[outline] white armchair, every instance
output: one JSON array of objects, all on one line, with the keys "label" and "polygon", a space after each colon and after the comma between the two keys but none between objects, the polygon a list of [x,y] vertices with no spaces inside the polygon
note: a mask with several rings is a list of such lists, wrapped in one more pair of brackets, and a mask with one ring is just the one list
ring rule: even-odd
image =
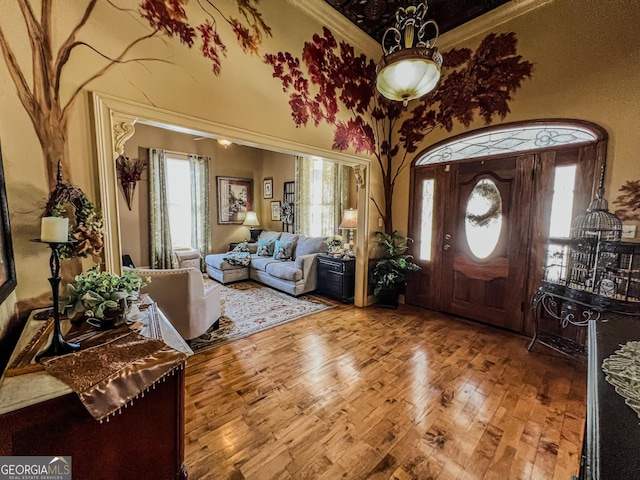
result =
[{"label": "white armchair", "polygon": [[188,341],[203,334],[213,325],[218,322],[221,315],[221,306],[219,285],[215,284],[205,289],[202,274],[198,269],[188,267],[175,269],[136,269],[135,273],[144,279],[150,276],[151,282],[142,289],[142,293],[148,293],[157,304],[183,338]]}]

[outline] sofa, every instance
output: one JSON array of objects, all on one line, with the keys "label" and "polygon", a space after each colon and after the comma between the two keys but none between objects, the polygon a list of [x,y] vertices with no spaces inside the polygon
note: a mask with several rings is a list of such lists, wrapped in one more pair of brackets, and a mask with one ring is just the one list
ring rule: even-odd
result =
[{"label": "sofa", "polygon": [[[285,232],[263,231],[258,238],[258,242],[246,245],[248,260],[248,265],[235,264],[231,261],[235,252],[206,255],[205,260],[207,274],[213,279],[224,284],[242,280],[251,279],[294,296],[300,295],[315,290],[317,285],[317,258],[318,254],[327,252],[326,237],[313,237]],[[273,251],[264,245],[273,243]],[[238,250],[246,248],[240,245]]]},{"label": "sofa", "polygon": [[205,287],[202,273],[198,268],[186,267],[173,269],[146,269],[138,268],[132,271],[144,280],[150,278],[151,282],[142,289],[141,293],[148,293],[158,305],[181,336],[187,341],[203,334],[214,324],[217,329],[221,315],[221,302],[219,285],[215,284]]}]

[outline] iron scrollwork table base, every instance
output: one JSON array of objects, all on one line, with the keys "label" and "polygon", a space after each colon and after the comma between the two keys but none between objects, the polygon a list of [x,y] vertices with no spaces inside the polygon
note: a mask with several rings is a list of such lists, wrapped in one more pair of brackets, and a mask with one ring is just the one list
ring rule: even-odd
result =
[{"label": "iron scrollwork table base", "polygon": [[531,302],[534,324],[534,331],[533,336],[527,348],[529,352],[537,342],[572,358],[582,361],[586,361],[586,354],[585,347],[576,342],[558,335],[539,331],[539,322],[541,311],[560,322],[563,329],[570,325],[585,327],[601,318],[603,309],[561,294],[549,291],[542,287],[533,296]]}]

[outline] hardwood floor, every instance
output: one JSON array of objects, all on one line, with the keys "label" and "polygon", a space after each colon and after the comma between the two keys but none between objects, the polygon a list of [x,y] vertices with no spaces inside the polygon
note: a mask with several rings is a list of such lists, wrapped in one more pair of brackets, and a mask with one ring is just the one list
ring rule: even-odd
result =
[{"label": "hardwood floor", "polygon": [[342,305],[189,358],[187,372],[185,463],[191,479],[265,480],[270,479],[392,479],[403,480],[496,479],[569,480],[578,470],[586,406],[586,368],[538,346],[530,354],[525,347],[528,339],[490,327],[407,306],[394,311],[371,307],[364,309]]}]

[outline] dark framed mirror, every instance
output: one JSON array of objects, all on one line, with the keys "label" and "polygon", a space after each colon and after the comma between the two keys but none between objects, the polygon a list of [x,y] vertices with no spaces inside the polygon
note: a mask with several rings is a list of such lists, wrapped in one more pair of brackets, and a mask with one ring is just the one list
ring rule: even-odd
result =
[{"label": "dark framed mirror", "polygon": [[2,155],[0,150],[0,302],[1,304],[15,288],[17,283],[11,236],[10,219],[6,191]]}]

